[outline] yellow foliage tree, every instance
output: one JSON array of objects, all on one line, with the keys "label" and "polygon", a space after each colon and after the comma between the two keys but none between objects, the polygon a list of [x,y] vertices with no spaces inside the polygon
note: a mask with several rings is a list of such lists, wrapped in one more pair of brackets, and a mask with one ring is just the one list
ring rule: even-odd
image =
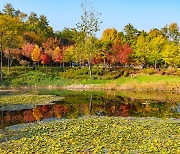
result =
[{"label": "yellow foliage tree", "polygon": [[31,53],[31,57],[34,62],[39,62],[40,61],[41,49],[41,47],[40,49],[38,45],[35,45],[33,52]]},{"label": "yellow foliage tree", "polygon": [[74,46],[72,46],[68,47],[65,51],[64,57],[63,61],[66,62],[73,62],[77,61],[77,57],[76,50]]}]

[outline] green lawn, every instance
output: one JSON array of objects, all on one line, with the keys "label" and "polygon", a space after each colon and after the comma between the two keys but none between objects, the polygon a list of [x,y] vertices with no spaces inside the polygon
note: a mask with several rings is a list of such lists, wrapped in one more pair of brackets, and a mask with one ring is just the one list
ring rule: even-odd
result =
[{"label": "green lawn", "polygon": [[7,73],[7,69],[8,68],[4,67],[4,80],[0,82],[0,87],[7,86],[17,87],[26,86],[56,86],[60,87],[70,85],[92,85],[91,88],[93,88],[96,84],[95,89],[98,86],[102,88],[107,88],[111,89],[111,87],[122,90],[122,89],[135,90],[140,90],[144,89],[146,91],[163,91],[178,92],[180,88],[180,77],[178,76],[179,70],[176,71],[176,76],[175,73],[168,76],[169,72],[167,69],[167,75],[154,74],[148,73],[144,70],[139,71],[139,70],[122,69],[116,70],[104,70],[103,68],[99,68],[93,67],[93,75],[91,80],[89,77],[88,70],[87,66],[81,69],[77,68],[71,68],[49,67],[38,67],[34,70],[30,67],[15,66],[17,67],[11,67],[10,75]]}]

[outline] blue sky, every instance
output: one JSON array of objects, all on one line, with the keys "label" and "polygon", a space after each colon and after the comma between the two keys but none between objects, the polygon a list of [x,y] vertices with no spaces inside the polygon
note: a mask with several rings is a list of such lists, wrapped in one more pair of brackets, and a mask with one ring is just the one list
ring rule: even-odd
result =
[{"label": "blue sky", "polygon": [[[122,31],[124,26],[130,23],[140,30],[145,29],[143,30],[148,31],[153,28],[161,28],[167,24],[174,22],[177,22],[180,26],[180,0],[90,0],[96,10],[102,14],[100,18],[103,22],[100,27],[101,31],[97,33],[97,36],[100,37],[103,31],[107,28],[115,28],[119,31]],[[6,3],[11,3],[15,9],[19,9],[24,12],[28,14],[31,12],[35,12],[39,15],[43,14],[43,15],[47,16],[50,25],[56,30],[61,30],[65,27],[71,28],[76,27],[76,23],[77,23],[81,20],[80,17],[82,15],[82,11],[80,5],[83,0],[0,0],[0,11]]]}]

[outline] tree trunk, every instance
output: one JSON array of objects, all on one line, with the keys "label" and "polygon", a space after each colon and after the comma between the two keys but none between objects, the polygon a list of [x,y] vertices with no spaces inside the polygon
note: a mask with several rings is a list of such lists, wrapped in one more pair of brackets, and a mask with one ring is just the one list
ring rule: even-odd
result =
[{"label": "tree trunk", "polygon": [[92,77],[92,70],[91,61],[89,59],[88,61],[89,73],[91,79]]},{"label": "tree trunk", "polygon": [[104,57],[104,67],[106,70],[106,59]]},{"label": "tree trunk", "polygon": [[154,66],[156,70],[157,67],[157,63],[155,59]]},{"label": "tree trunk", "polygon": [[[1,82],[3,79],[3,67],[2,69],[3,65],[3,61],[2,63],[3,59],[3,52],[1,50],[1,55],[0,60],[1,58],[0,67],[0,74]],[[1,46],[2,46],[2,45],[1,44]]]},{"label": "tree trunk", "polygon": [[36,62],[33,62],[32,69],[35,70],[36,68]]},{"label": "tree trunk", "polygon": [[8,57],[8,76],[10,73],[10,52],[9,50]]}]

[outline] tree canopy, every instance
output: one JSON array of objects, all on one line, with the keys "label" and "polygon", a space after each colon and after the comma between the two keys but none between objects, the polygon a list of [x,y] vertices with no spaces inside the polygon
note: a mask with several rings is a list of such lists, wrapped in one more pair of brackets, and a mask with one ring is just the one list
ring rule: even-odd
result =
[{"label": "tree canopy", "polygon": [[112,67],[118,65],[122,66],[127,65],[140,65],[144,67],[164,68],[165,67],[180,67],[180,48],[179,44],[180,40],[180,36],[179,25],[175,22],[169,24],[160,29],[154,28],[147,32],[143,30],[139,30],[129,23],[124,27],[123,31],[119,31],[114,28],[108,28],[104,30],[100,39],[96,38],[95,34],[99,29],[101,22],[99,17],[100,13],[96,12],[93,7],[88,8],[86,3],[82,3],[83,14],[81,17],[81,21],[78,23],[76,28],[65,28],[61,31],[54,31],[52,27],[49,24],[47,17],[43,15],[37,15],[34,11],[29,15],[13,8],[12,4],[6,4],[0,14],[0,37],[1,67],[0,72],[2,77],[2,64],[7,65],[6,61],[7,59],[9,68],[14,61],[16,65],[32,64],[34,62],[41,62],[41,64],[70,63],[75,62],[79,63],[80,66],[88,64],[90,69],[94,65],[99,65],[101,64],[105,67]]}]

